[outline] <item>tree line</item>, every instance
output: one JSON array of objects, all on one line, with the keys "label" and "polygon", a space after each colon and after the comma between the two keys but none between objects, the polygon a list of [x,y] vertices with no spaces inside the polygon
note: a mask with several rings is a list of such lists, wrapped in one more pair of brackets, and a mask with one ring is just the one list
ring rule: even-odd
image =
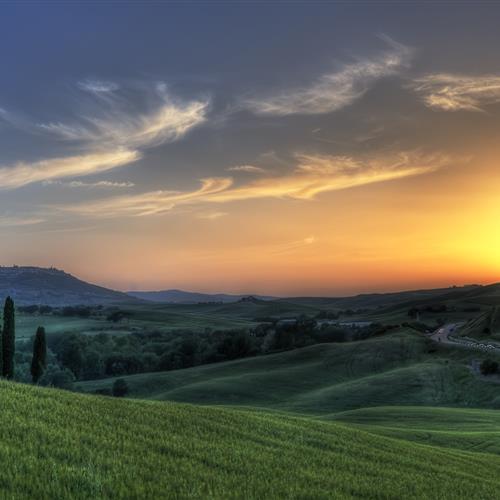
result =
[{"label": "tree line", "polygon": [[[0,328],[0,372],[5,379],[13,379],[15,372],[15,352],[16,348],[15,335],[15,307],[13,299],[9,296],[5,300],[3,312],[3,324]],[[36,332],[33,345],[33,352],[31,362],[30,371],[33,383],[37,383],[45,371],[47,356],[47,347],[45,329],[40,326]]]},{"label": "tree line", "polygon": [[[325,324],[319,326],[316,319],[304,316],[291,321],[274,320],[251,328],[241,329],[193,331],[189,330],[133,332],[125,335],[105,333],[90,335],[73,332],[52,333],[47,339],[47,367],[40,380],[39,384],[71,389],[76,381],[125,376],[140,373],[172,370],[260,355],[326,342],[343,342],[362,339],[383,333],[388,328],[376,324],[360,327]],[[17,359],[21,370],[26,372],[32,349],[31,341],[18,342]]]}]

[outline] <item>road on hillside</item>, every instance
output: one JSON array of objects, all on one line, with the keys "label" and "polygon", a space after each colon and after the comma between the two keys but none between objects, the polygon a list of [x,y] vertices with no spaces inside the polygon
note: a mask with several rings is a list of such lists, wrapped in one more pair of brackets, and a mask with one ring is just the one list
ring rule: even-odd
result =
[{"label": "road on hillside", "polygon": [[456,332],[462,324],[458,323],[452,323],[441,326],[429,337],[433,340],[439,343],[459,346],[471,349],[500,352],[500,346],[489,343],[483,343],[474,341],[467,339],[452,338],[449,336]]}]

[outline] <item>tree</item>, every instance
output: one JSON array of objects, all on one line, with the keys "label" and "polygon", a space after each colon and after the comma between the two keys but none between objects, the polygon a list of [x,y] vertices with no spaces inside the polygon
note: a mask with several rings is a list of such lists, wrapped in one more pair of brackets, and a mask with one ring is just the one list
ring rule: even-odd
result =
[{"label": "tree", "polygon": [[112,392],[113,396],[118,397],[123,397],[127,395],[128,393],[128,386],[125,380],[123,379],[116,379],[114,383],[112,388]]},{"label": "tree", "polygon": [[11,379],[14,375],[14,365],[15,343],[15,315],[14,302],[10,296],[5,300],[4,311],[2,341],[2,352],[3,362],[2,373],[5,378]]},{"label": "tree", "polygon": [[77,379],[79,378],[82,373],[84,365],[84,359],[83,355],[84,345],[84,341],[82,337],[75,334],[64,337],[58,349],[57,355],[60,362],[63,366],[71,370]]},{"label": "tree", "polygon": [[3,330],[1,324],[0,327],[0,374],[3,374]]},{"label": "tree", "polygon": [[43,386],[49,386],[63,389],[72,390],[75,377],[72,371],[66,368],[61,368],[56,365],[49,365],[40,379],[39,384]]},{"label": "tree", "polygon": [[46,343],[45,330],[43,327],[38,327],[35,337],[34,341],[33,350],[33,355],[31,367],[31,372],[33,383],[37,383],[40,378],[43,374],[46,367],[47,347]]}]

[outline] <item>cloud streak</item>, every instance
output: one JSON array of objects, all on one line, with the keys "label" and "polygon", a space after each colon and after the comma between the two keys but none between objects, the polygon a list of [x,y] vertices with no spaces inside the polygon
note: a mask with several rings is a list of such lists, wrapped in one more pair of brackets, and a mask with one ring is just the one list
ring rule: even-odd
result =
[{"label": "cloud streak", "polygon": [[500,76],[491,75],[479,76],[472,76],[456,75],[443,73],[441,74],[431,74],[416,80],[412,85],[413,89],[421,98],[426,106],[435,110],[450,111],[457,111],[462,110],[479,112],[484,111],[483,106],[500,102]]},{"label": "cloud streak", "polygon": [[136,186],[134,183],[128,181],[124,182],[106,181],[106,180],[94,182],[72,181],[66,182],[59,180],[47,180],[42,182],[44,186],[59,186],[73,188],[128,188]]},{"label": "cloud streak", "polygon": [[164,86],[159,85],[156,90],[157,100],[148,112],[137,114],[121,109],[119,100],[108,100],[108,109],[101,112],[101,116],[87,117],[82,117],[78,123],[70,124],[55,122],[43,123],[39,125],[40,129],[56,135],[65,140],[86,143],[90,146],[103,144],[131,148],[139,148],[150,147],[178,140],[184,136],[192,129],[205,121],[209,105],[209,99],[182,102],[173,98]]},{"label": "cloud streak", "polygon": [[193,191],[157,191],[127,196],[118,196],[82,204],[63,207],[59,209],[85,216],[99,217],[142,216],[165,213],[181,206],[205,204],[220,204],[245,200],[271,198],[311,200],[322,193],[428,173],[437,170],[451,162],[449,157],[439,154],[426,155],[417,151],[412,151],[385,155],[376,159],[300,154],[296,155],[297,164],[289,174],[278,177],[267,177],[237,187],[231,177],[202,179],[201,187]]},{"label": "cloud streak", "polygon": [[265,173],[267,171],[266,170],[260,167],[252,165],[239,165],[227,168],[227,171],[240,172],[259,174]]},{"label": "cloud streak", "polygon": [[83,155],[61,158],[56,158],[30,163],[18,163],[12,166],[6,166],[0,167],[0,189],[15,189],[33,183],[62,178],[84,176],[108,171],[131,163],[139,160],[141,156],[138,151],[123,149],[117,149],[113,151],[98,153],[91,153]]},{"label": "cloud streak", "polygon": [[39,224],[45,221],[45,219],[39,217],[31,216],[21,217],[23,216],[18,216],[0,215],[0,227],[19,227]]},{"label": "cloud streak", "polygon": [[248,99],[242,103],[244,107],[259,115],[268,115],[285,116],[295,114],[321,114],[333,112],[349,105],[364,95],[373,84],[382,78],[397,74],[403,68],[409,64],[413,51],[409,48],[386,37],[382,37],[389,45],[389,49],[377,57],[371,60],[365,59],[346,65],[337,71],[324,74],[308,86],[284,91],[280,93],[266,97]]},{"label": "cloud streak", "polygon": [[109,81],[98,80],[92,79],[88,79],[77,83],[81,90],[96,94],[103,93],[108,93],[113,92],[119,89],[119,85],[113,82]]},{"label": "cloud streak", "polygon": [[[191,130],[205,121],[209,105],[209,100],[197,100],[182,102],[171,97],[164,86],[158,85],[156,91],[155,104],[146,112],[138,114],[125,110],[120,106],[121,100],[112,98],[100,102],[100,108],[105,108],[99,116],[83,117],[76,123],[47,123],[38,125],[38,129],[56,135],[63,140],[75,142],[78,148],[79,154],[72,156],[50,158],[30,163],[20,162],[10,165],[0,166],[0,189],[15,189],[32,183],[97,174],[128,165],[142,158],[142,150],[165,143],[179,140]],[[104,93],[113,93],[116,89],[108,82],[93,82],[86,82],[86,90],[93,94]],[[0,110],[0,116],[7,116],[5,111]]]}]

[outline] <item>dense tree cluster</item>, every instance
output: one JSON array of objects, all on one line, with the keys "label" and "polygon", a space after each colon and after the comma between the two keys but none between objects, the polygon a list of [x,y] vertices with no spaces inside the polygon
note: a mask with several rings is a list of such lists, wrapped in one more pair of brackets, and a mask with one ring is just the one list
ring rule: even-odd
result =
[{"label": "dense tree cluster", "polygon": [[[319,343],[359,340],[383,333],[389,328],[376,324],[338,323],[339,313],[329,312],[320,313],[313,317],[303,316],[288,319],[264,318],[258,326],[248,329],[189,331],[136,332],[127,334],[100,333],[96,335],[88,335],[64,332],[47,336],[43,327],[39,327],[33,339],[18,342],[18,350],[14,353],[15,339],[14,302],[9,298],[5,303],[3,332],[0,338],[3,345],[1,362],[5,378],[14,377],[14,360],[17,367],[16,380],[71,389],[75,381],[114,377],[116,381],[110,394],[123,397],[129,391],[120,376],[148,372],[173,370],[303,347]],[[23,311],[31,314],[87,317],[99,316],[113,322],[127,321],[130,314],[117,308],[105,309],[99,306],[76,306],[47,309],[43,306],[24,306]]]},{"label": "dense tree cluster", "polygon": [[[33,357],[30,368],[33,380],[41,384],[70,388],[74,381],[113,377],[148,372],[173,370],[292,349],[325,342],[342,342],[362,339],[385,332],[384,327],[377,325],[359,327],[317,322],[315,318],[303,316],[295,319],[283,320],[273,320],[250,329],[195,332],[191,331],[147,332],[115,335],[102,333],[95,335],[68,333],[53,334],[48,337],[43,365],[45,370],[42,376],[37,371],[38,361],[38,331],[33,346]],[[18,351],[18,365],[30,363],[31,342],[21,342]]]}]

